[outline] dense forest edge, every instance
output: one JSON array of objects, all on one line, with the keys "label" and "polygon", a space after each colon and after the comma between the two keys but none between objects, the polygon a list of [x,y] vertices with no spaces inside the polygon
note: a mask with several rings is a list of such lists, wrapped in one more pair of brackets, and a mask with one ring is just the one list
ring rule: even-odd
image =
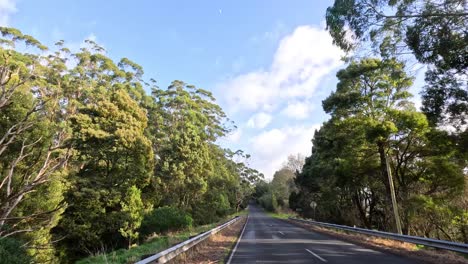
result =
[{"label": "dense forest edge", "polygon": [[88,40],[78,52],[71,52],[61,40],[50,50],[32,37],[12,28],[0,27],[0,72],[0,258],[2,263],[70,263],[87,256],[135,246],[152,236],[216,222],[228,215],[243,210],[256,184],[264,175],[247,166],[249,155],[220,147],[216,142],[236,128],[227,117],[210,92],[176,80],[166,89],[159,89],[154,80],[144,81],[142,67],[125,58],[115,62],[106,56],[105,50],[96,43]]},{"label": "dense forest edge", "polygon": [[[433,1],[393,1],[337,0],[326,10],[326,24],[335,44],[347,53],[347,65],[337,73],[338,83],[335,90],[322,102],[323,109],[330,117],[315,133],[312,140],[312,154],[303,161],[304,165],[293,171],[287,166],[276,172],[271,183],[262,182],[256,186],[255,198],[266,210],[277,212],[292,210],[302,216],[320,221],[348,225],[425,237],[468,243],[468,132],[467,128],[468,102],[468,31],[468,9],[466,2],[455,0]],[[421,92],[422,100],[421,110],[416,108],[409,90],[414,84],[414,65],[426,68],[424,85]]]}]

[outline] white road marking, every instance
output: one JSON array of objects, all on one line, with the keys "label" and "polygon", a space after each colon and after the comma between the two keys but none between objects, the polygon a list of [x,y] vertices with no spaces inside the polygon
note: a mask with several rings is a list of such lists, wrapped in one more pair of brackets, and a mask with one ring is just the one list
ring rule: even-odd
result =
[{"label": "white road marking", "polygon": [[318,255],[308,249],[304,249],[307,251],[311,254],[316,257],[323,262],[327,262],[328,261],[324,259]]},{"label": "white road marking", "polygon": [[361,248],[353,248],[353,250],[361,252],[367,252],[376,253],[380,253],[371,249]]},{"label": "white road marking", "polygon": [[233,250],[227,262],[227,264],[230,264],[234,255],[236,250],[237,250],[239,243],[242,238],[246,227],[248,223],[249,217],[249,215],[247,215],[247,218],[244,226],[241,233]]},{"label": "white road marking", "polygon": [[284,233],[280,231],[277,231],[281,234],[284,235]]}]

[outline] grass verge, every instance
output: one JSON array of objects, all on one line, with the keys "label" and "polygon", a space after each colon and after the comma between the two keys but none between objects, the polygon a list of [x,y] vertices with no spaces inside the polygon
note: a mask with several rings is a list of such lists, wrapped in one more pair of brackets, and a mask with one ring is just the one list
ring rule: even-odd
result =
[{"label": "grass verge", "polygon": [[290,217],[296,217],[298,216],[293,213],[283,212],[266,212],[266,214],[274,218],[283,219],[288,219]]},{"label": "grass verge", "polygon": [[187,230],[182,230],[178,232],[171,233],[164,235],[155,237],[140,245],[129,249],[121,249],[104,254],[104,253],[91,256],[76,262],[76,264],[106,264],[110,263],[121,264],[133,263],[140,260],[144,256],[152,255],[157,253],[190,238],[190,237],[209,230],[222,223],[223,223],[237,215],[243,215],[247,214],[246,210],[226,217],[218,222],[206,225],[194,227]]}]

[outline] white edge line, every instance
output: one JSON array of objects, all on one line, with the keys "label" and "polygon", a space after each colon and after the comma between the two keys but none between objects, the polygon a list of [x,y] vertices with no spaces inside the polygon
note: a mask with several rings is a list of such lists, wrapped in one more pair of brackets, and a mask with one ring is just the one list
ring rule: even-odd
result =
[{"label": "white edge line", "polygon": [[231,253],[231,254],[226,264],[230,264],[239,244],[239,243],[241,240],[246,227],[249,219],[249,215],[247,215],[247,218],[241,233],[232,252]]},{"label": "white edge line", "polygon": [[324,262],[326,262],[328,261],[324,259],[318,255],[308,249],[304,249],[307,251],[312,254],[312,255],[316,257],[320,260]]}]

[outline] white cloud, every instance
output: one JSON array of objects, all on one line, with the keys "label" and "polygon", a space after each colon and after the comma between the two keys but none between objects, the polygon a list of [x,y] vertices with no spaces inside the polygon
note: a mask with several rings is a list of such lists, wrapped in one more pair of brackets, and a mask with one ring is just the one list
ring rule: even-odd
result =
[{"label": "white cloud", "polygon": [[265,42],[277,41],[285,32],[286,34],[286,26],[282,22],[278,21],[272,30],[267,31],[259,35],[254,35],[256,36],[251,37],[249,41],[254,44],[262,45]]},{"label": "white cloud", "polygon": [[226,141],[233,143],[237,143],[240,139],[242,135],[243,132],[242,129],[239,128],[237,129],[226,136]]},{"label": "white cloud", "polygon": [[312,125],[310,126],[300,126],[277,128],[265,131],[254,137],[250,141],[252,151],[252,166],[264,173],[266,179],[271,179],[275,170],[279,170],[289,154],[296,153],[300,153],[306,156],[310,156],[312,145],[311,140],[313,137],[315,130],[320,128],[320,125]]},{"label": "white cloud", "polygon": [[266,113],[262,112],[261,112],[254,115],[248,120],[247,125],[248,127],[255,128],[261,128],[259,129],[266,127],[272,120],[272,116]]},{"label": "white cloud", "polygon": [[16,12],[17,11],[16,6],[15,0],[0,0],[0,26],[9,26],[9,23],[10,15]]},{"label": "white cloud", "polygon": [[291,34],[285,37],[281,40],[278,48],[275,53],[272,64],[267,71],[261,69],[233,77],[219,86],[231,111],[245,110],[250,111],[258,110],[267,111],[271,111],[277,108],[282,101],[298,97],[308,98],[312,96],[319,83],[322,78],[343,64],[341,60],[342,51],[332,44],[332,40],[327,31],[311,26],[300,26]]},{"label": "white cloud", "polygon": [[301,119],[305,119],[309,117],[309,113],[315,108],[314,105],[309,102],[305,101],[292,101],[294,102],[289,102],[285,108],[280,113],[290,118],[301,120]]}]

